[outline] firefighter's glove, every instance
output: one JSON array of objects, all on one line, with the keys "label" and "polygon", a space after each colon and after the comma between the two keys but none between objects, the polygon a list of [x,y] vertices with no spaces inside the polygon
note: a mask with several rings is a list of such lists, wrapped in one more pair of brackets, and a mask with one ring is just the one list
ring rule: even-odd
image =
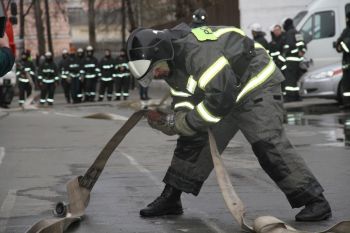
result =
[{"label": "firefighter's glove", "polygon": [[187,122],[185,118],[186,116],[186,112],[179,112],[167,114],[159,111],[155,111],[153,110],[148,112],[147,117],[149,125],[153,128],[159,130],[165,134],[171,136],[177,134],[184,136],[191,136],[195,134],[196,132],[189,127]]}]

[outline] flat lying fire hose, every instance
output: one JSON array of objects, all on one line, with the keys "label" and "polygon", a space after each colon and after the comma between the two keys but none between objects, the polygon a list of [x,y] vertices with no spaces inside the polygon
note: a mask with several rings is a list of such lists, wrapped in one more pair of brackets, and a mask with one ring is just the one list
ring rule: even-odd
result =
[{"label": "flat lying fire hose", "polygon": [[[129,132],[141,119],[149,110],[141,110],[134,113],[115,134],[109,141],[100,153],[94,162],[87,171],[84,176],[80,176],[73,179],[67,183],[68,204],[60,202],[56,205],[55,214],[59,218],[44,219],[39,221],[30,228],[26,233],[62,233],[73,223],[79,221],[83,218],[90,199],[90,193],[103,170],[109,158],[115,149]],[[210,130],[208,130],[210,147],[217,179],[226,204],[229,210],[242,229],[251,233],[312,233],[310,232],[300,231],[293,228],[277,218],[270,216],[263,216],[256,219],[252,228],[245,221],[244,216],[245,212],[243,203],[238,196],[231,183],[228,173],[224,167],[219,153],[218,152],[215,140]],[[350,221],[344,221],[337,224],[328,230],[318,233],[350,233]]]},{"label": "flat lying fire hose", "polygon": [[44,219],[39,221],[30,228],[26,233],[62,233],[73,223],[79,221],[83,218],[90,199],[90,193],[103,170],[109,158],[113,152],[128,133],[141,119],[147,112],[149,110],[141,110],[134,113],[115,134],[109,141],[99,154],[94,162],[86,172],[84,176],[80,176],[73,179],[67,183],[68,204],[61,202],[57,203],[55,210],[55,215],[59,218]]},{"label": "flat lying fire hose", "polygon": [[[239,224],[244,231],[252,233],[317,233],[297,230],[280,220],[275,217],[271,216],[261,216],[256,219],[255,220],[252,227],[248,225],[245,221],[244,217],[245,213],[245,208],[243,203],[235,191],[231,182],[228,174],[224,166],[217,148],[216,142],[212,132],[208,129],[210,148],[216,174],[217,180],[223,196],[225,202],[230,212],[234,218]],[[350,221],[342,221],[329,229],[318,233],[350,233]]]}]

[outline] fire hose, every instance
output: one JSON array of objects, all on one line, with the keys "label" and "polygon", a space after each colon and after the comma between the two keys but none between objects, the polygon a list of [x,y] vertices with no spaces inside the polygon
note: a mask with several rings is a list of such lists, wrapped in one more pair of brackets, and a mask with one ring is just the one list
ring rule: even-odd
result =
[{"label": "fire hose", "polygon": [[[89,204],[90,194],[93,188],[104,168],[109,158],[113,152],[132,128],[133,128],[149,110],[139,110],[133,114],[115,134],[109,141],[83,176],[76,177],[67,183],[68,203],[60,202],[56,205],[55,211],[56,218],[44,219],[36,222],[26,233],[62,233],[73,223],[82,220],[85,214],[85,210]],[[247,225],[245,218],[245,209],[243,203],[235,191],[217,149],[215,138],[209,129],[208,129],[210,148],[218,183],[227,206],[232,215],[244,231],[252,233],[317,233],[297,230],[278,219],[272,216],[262,216],[255,219],[253,226]],[[318,233],[350,233],[350,221],[342,221],[329,229]]]}]

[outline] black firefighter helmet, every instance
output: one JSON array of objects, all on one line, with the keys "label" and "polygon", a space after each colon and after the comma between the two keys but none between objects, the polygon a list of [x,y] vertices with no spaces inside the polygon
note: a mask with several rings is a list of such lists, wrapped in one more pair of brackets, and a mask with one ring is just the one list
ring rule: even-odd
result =
[{"label": "black firefighter helmet", "polygon": [[138,81],[142,86],[147,87],[153,79],[153,68],[158,64],[163,61],[168,61],[173,59],[174,55],[174,51],[171,40],[169,38],[166,30],[157,30],[142,28],[138,28],[132,32],[127,41],[126,50],[127,55],[129,62],[129,68],[132,74]]}]

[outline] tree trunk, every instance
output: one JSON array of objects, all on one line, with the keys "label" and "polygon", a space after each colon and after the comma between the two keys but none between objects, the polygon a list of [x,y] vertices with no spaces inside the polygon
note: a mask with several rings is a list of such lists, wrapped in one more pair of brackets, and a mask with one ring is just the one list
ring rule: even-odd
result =
[{"label": "tree trunk", "polygon": [[122,0],[122,6],[121,10],[122,16],[122,27],[121,31],[122,35],[122,46],[124,49],[126,42],[126,19],[125,4],[125,0]]},{"label": "tree trunk", "polygon": [[25,33],[25,27],[24,22],[25,24],[24,8],[23,4],[24,6],[23,0],[20,0],[19,5],[19,34],[20,44],[19,49],[20,49],[19,53],[21,54],[25,49],[24,37]]},{"label": "tree trunk", "polygon": [[34,0],[34,10],[36,27],[37,33],[38,49],[39,55],[41,55],[45,54],[45,39],[43,22],[42,17],[42,12],[40,4],[40,0]]},{"label": "tree trunk", "polygon": [[130,26],[130,31],[132,31],[137,28],[136,24],[133,11],[132,7],[131,2],[130,0],[125,0],[127,5],[128,13],[129,22]]},{"label": "tree trunk", "polygon": [[88,0],[88,17],[89,35],[89,41],[90,45],[94,48],[96,47],[96,35],[95,14],[95,0]]},{"label": "tree trunk", "polygon": [[45,12],[46,22],[47,36],[48,46],[49,50],[52,54],[54,57],[53,51],[54,53],[52,41],[51,27],[50,20],[50,16],[48,0],[45,0]]}]

